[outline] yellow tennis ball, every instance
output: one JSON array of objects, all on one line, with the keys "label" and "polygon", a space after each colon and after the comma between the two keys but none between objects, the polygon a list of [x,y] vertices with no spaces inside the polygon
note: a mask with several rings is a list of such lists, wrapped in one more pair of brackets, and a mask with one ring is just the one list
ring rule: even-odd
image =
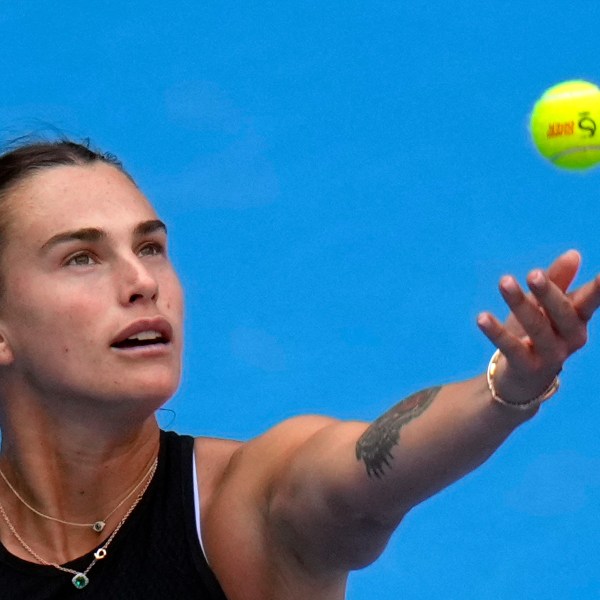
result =
[{"label": "yellow tennis ball", "polygon": [[548,89],[536,103],[531,116],[530,129],[533,140],[539,152],[557,166],[568,169],[580,170],[590,168],[600,162],[600,90],[596,84],[580,80],[573,80],[558,84]]}]

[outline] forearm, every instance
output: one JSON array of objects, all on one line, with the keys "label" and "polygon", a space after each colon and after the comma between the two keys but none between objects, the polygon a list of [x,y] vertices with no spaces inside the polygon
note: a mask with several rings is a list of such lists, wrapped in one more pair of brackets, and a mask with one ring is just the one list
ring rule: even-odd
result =
[{"label": "forearm", "polygon": [[[516,427],[533,416],[536,410],[521,411],[504,407],[493,401],[484,375],[471,380],[427,389],[412,395],[395,406],[371,424],[356,442],[356,457],[363,464],[366,476],[374,487],[385,491],[383,504],[378,498],[371,498],[377,511],[395,520],[413,506],[460,478],[481,464],[495,451]],[[370,483],[365,482],[367,494]]]}]

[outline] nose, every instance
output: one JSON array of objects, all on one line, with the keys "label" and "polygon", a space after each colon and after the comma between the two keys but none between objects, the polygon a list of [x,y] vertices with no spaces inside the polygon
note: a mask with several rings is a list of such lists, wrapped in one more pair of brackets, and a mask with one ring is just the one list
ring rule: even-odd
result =
[{"label": "nose", "polygon": [[136,255],[121,261],[121,267],[119,275],[120,283],[120,300],[123,305],[129,305],[145,301],[156,302],[159,290],[158,282],[155,276]]}]

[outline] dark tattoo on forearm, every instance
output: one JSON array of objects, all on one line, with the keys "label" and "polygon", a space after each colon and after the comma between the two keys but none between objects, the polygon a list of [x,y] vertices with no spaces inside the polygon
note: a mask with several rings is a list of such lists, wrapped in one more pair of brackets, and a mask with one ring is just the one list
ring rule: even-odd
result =
[{"label": "dark tattoo on forearm", "polygon": [[356,456],[358,461],[363,460],[369,477],[375,476],[379,479],[384,473],[384,466],[391,467],[390,462],[393,458],[391,451],[399,442],[401,428],[420,415],[428,408],[442,387],[438,386],[420,391],[406,398],[371,424],[358,441],[356,445]]}]

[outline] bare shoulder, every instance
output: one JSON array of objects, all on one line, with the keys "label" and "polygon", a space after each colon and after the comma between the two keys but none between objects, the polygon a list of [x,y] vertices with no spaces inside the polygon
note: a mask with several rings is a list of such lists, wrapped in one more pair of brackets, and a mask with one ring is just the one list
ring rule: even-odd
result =
[{"label": "bare shoulder", "polygon": [[198,475],[201,475],[203,480],[218,480],[226,469],[233,455],[244,443],[236,440],[207,437],[196,437],[194,445],[194,450]]},{"label": "bare shoulder", "polygon": [[209,501],[214,491],[231,480],[241,476],[245,478],[245,468],[251,469],[247,476],[256,477],[260,475],[263,467],[267,469],[273,466],[314,434],[327,426],[337,422],[334,418],[315,415],[306,415],[288,419],[269,429],[264,433],[246,442],[236,440],[208,437],[196,437],[194,448],[198,480],[204,501]]},{"label": "bare shoulder", "polygon": [[[290,559],[289,552],[285,552],[271,530],[269,515],[273,483],[289,463],[295,451],[313,436],[337,420],[319,416],[301,416],[284,421],[257,437],[245,442],[208,438],[196,438],[195,449],[201,504],[202,536],[209,563],[229,596],[234,599],[297,598],[311,597],[317,600],[343,597],[341,581],[319,582],[319,590],[312,590],[313,584]],[[292,582],[296,593],[289,595],[289,587]]]},{"label": "bare shoulder", "polygon": [[291,418],[281,422],[268,430],[259,436],[249,441],[246,445],[247,451],[255,451],[259,452],[275,444],[283,451],[287,449],[293,449],[324,428],[340,421],[330,417],[318,415],[304,415]]}]

